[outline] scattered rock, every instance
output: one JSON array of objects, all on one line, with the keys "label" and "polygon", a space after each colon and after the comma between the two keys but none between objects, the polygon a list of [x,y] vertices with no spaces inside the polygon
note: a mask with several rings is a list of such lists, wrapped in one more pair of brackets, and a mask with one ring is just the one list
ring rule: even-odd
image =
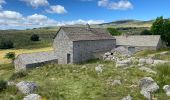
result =
[{"label": "scattered rock", "polygon": [[96,72],[98,72],[102,73],[103,71],[102,67],[105,65],[99,65],[95,67]]},{"label": "scattered rock", "polygon": [[36,94],[31,94],[26,96],[25,96],[23,100],[42,100],[42,97],[40,95]]},{"label": "scattered rock", "polygon": [[152,58],[148,58],[147,60],[146,58],[146,64],[149,64],[150,65],[154,63],[154,60]]},{"label": "scattered rock", "polygon": [[117,61],[116,63],[116,67],[127,67],[131,65],[132,63],[133,62],[129,59],[130,60]]},{"label": "scattered rock", "polygon": [[148,99],[150,100],[151,98],[152,93],[156,92],[159,88],[159,87],[155,81],[150,77],[145,77],[141,79],[139,83],[139,85],[141,89],[140,93]]},{"label": "scattered rock", "polygon": [[157,72],[152,70],[151,68],[145,67],[140,67],[139,70],[149,72],[147,73],[151,73],[156,74]]},{"label": "scattered rock", "polygon": [[166,85],[164,86],[163,87],[164,92],[165,91],[167,96],[170,96],[170,85]]},{"label": "scattered rock", "polygon": [[111,85],[121,85],[122,84],[120,80],[113,80],[111,83]]},{"label": "scattered rock", "polygon": [[154,65],[163,64],[170,63],[170,61],[160,60],[154,60],[154,64],[153,62]]},{"label": "scattered rock", "polygon": [[15,82],[9,81],[7,83],[8,86],[15,86],[16,85]]},{"label": "scattered rock", "polygon": [[38,85],[34,82],[29,82],[23,81],[21,82],[20,82],[17,84],[16,85],[20,92],[22,92],[24,94],[31,94],[32,93],[37,89]]},{"label": "scattered rock", "polygon": [[125,97],[121,100],[132,100],[132,98],[129,94],[128,96]]},{"label": "scattered rock", "polygon": [[129,50],[122,46],[121,46],[119,47],[118,47],[112,50],[111,52],[116,52],[121,54],[125,56],[131,56],[132,54],[133,53],[129,51]]},{"label": "scattered rock", "polygon": [[142,58],[139,59],[139,64],[143,64],[142,65],[146,64],[146,59]]}]

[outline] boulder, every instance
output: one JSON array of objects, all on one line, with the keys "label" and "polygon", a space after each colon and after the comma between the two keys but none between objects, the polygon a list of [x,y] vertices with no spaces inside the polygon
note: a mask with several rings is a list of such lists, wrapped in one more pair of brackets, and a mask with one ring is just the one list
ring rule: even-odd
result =
[{"label": "boulder", "polygon": [[112,85],[121,85],[122,84],[120,80],[113,80],[111,84]]},{"label": "boulder", "polygon": [[150,77],[145,77],[141,79],[139,83],[139,85],[141,89],[140,93],[145,97],[150,100],[151,98],[152,93],[156,92],[159,88],[159,87],[155,81]]},{"label": "boulder", "polygon": [[162,60],[154,60],[154,64],[153,62],[154,65],[163,64],[170,63],[170,61]]},{"label": "boulder", "polygon": [[125,97],[121,100],[132,100],[132,98],[129,94],[128,96]]},{"label": "boulder", "polygon": [[148,58],[147,60],[146,58],[146,64],[149,64],[150,65],[154,63],[154,60],[152,58]]},{"label": "boulder", "polygon": [[146,59],[142,58],[139,59],[139,64],[143,64],[142,65],[146,64]]},{"label": "boulder", "polygon": [[151,68],[145,67],[140,67],[139,70],[149,72],[147,73],[151,73],[156,74],[157,72],[152,70]]},{"label": "boulder", "polygon": [[116,63],[116,67],[127,67],[131,65],[132,63],[132,61],[128,59],[128,60],[117,61]]},{"label": "boulder", "polygon": [[31,94],[26,96],[25,96],[23,100],[42,100],[42,97],[40,95],[36,94]]},{"label": "boulder", "polygon": [[101,72],[99,73],[103,72],[103,71],[102,67],[105,65],[99,65],[95,67],[95,71],[97,72]]},{"label": "boulder", "polygon": [[167,96],[170,96],[170,85],[166,85],[164,86],[163,87],[164,92],[165,91]]},{"label": "boulder", "polygon": [[30,82],[22,81],[23,82],[18,82],[20,83],[16,84],[16,86],[19,90],[21,92],[24,94],[31,94],[32,93],[37,89],[38,85],[34,82]]},{"label": "boulder", "polygon": [[122,55],[127,56],[131,56],[132,54],[132,52],[128,51],[128,49],[122,46],[118,47],[112,50],[111,52],[116,52],[121,54]]}]

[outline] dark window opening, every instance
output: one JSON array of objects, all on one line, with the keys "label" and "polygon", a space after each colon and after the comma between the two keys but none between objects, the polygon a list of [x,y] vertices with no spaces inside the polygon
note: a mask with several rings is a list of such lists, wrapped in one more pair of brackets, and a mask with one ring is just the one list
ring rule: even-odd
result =
[{"label": "dark window opening", "polygon": [[68,65],[71,61],[71,55],[69,54],[67,54],[67,63]]}]

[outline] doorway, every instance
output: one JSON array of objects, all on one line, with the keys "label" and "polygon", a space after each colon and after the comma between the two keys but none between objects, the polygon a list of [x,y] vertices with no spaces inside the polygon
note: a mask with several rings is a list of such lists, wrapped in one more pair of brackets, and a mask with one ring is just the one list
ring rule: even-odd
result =
[{"label": "doorway", "polygon": [[67,54],[67,64],[71,63],[71,55],[69,54]]}]

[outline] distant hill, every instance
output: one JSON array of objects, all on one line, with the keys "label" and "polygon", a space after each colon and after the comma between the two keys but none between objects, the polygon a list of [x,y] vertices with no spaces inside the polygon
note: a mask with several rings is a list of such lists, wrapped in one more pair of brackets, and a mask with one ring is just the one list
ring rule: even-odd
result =
[{"label": "distant hill", "polygon": [[151,27],[152,24],[154,20],[145,21],[137,20],[118,20],[120,21],[115,21],[107,23],[99,24],[99,26],[104,27],[117,27],[115,28],[122,27]]}]

